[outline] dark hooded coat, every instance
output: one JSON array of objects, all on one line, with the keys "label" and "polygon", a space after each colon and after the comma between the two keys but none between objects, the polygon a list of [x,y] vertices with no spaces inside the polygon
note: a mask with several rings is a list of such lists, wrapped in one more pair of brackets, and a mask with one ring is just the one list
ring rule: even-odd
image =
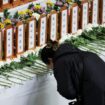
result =
[{"label": "dark hooded coat", "polygon": [[62,44],[57,50],[53,60],[54,66],[54,75],[57,81],[57,89],[60,94],[64,97],[68,99],[72,99],[76,98],[80,95],[81,96],[82,104],[85,105],[105,105],[105,62],[97,55],[93,53],[89,52],[82,51],[74,47],[69,44]]}]

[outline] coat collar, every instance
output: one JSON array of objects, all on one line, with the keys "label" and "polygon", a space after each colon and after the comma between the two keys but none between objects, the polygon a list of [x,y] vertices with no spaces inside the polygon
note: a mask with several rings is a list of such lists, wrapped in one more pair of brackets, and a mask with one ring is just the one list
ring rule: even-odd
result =
[{"label": "coat collar", "polygon": [[57,50],[54,56],[53,60],[54,62],[59,58],[66,55],[70,54],[79,53],[81,51],[79,49],[68,43],[65,43],[61,44],[59,48]]}]

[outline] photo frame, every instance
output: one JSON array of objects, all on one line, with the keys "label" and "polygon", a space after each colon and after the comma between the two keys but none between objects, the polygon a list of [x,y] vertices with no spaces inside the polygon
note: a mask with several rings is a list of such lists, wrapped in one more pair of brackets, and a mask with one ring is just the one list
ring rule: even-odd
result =
[{"label": "photo frame", "polygon": [[67,35],[68,31],[68,17],[67,6],[66,8],[65,6],[61,8],[60,13],[60,38],[65,37],[63,36]]},{"label": "photo frame", "polygon": [[74,34],[75,33],[78,31],[79,21],[78,23],[79,18],[79,14],[78,16],[79,12],[78,9],[79,11],[79,9],[77,4],[75,2],[70,9],[70,33]]},{"label": "photo frame", "polygon": [[19,55],[17,54],[22,54],[25,50],[25,29],[24,25],[21,21],[17,23],[16,28],[16,37],[15,35],[16,43],[16,54]]},{"label": "photo frame", "polygon": [[54,40],[52,41],[59,39],[57,38],[58,30],[58,15],[56,11],[54,10],[50,12],[49,21],[49,34],[48,32],[49,36],[49,39]]},{"label": "photo frame", "polygon": [[28,24],[27,23],[26,34],[26,40],[25,38],[26,42],[26,50],[31,50],[35,49],[36,45],[36,19],[34,18],[30,18]]},{"label": "photo frame", "polygon": [[3,43],[4,47],[4,59],[11,58],[13,58],[14,52],[13,54],[14,50],[13,52],[14,48],[13,50],[14,45],[14,41],[13,32],[13,27],[10,25],[6,27],[4,31],[4,45]]},{"label": "photo frame", "polygon": [[38,46],[40,46],[44,45],[47,41],[47,19],[46,14],[42,14],[40,17],[39,22],[38,26],[39,24],[38,29],[38,39],[37,37],[38,41]]},{"label": "photo frame", "polygon": [[0,6],[3,12],[3,9],[7,8],[11,8],[12,6],[12,1],[10,0],[0,0]]},{"label": "photo frame", "polygon": [[92,3],[92,19],[91,20],[93,25],[97,25],[99,22],[99,0],[93,0]]},{"label": "photo frame", "polygon": [[87,0],[83,0],[85,1],[82,1],[81,6],[80,19],[80,28],[82,29],[86,29],[84,28],[88,25],[89,21],[89,4]]}]

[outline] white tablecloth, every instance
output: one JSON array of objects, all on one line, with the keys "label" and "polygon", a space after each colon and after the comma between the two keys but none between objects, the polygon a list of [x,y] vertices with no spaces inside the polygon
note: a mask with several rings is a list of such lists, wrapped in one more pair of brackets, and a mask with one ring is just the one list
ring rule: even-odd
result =
[{"label": "white tablecloth", "polygon": [[56,85],[56,81],[54,77],[52,77],[54,76],[50,74],[46,74],[42,76],[35,77],[31,80],[27,81],[24,85],[16,86],[9,89],[4,89],[0,91],[0,105],[68,105],[68,102],[70,102],[58,94],[60,93],[57,92]]}]

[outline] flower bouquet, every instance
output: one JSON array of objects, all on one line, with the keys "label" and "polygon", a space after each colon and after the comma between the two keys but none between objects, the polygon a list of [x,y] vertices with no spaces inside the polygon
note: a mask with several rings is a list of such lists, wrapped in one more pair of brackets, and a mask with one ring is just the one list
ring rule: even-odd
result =
[{"label": "flower bouquet", "polygon": [[60,9],[63,5],[63,3],[59,1],[55,1],[57,2],[54,4],[54,10],[59,11],[60,11]]},{"label": "flower bouquet", "polygon": [[51,9],[52,11],[54,7],[54,3],[50,1],[52,0],[48,0],[46,4],[47,4],[47,6],[46,10],[47,14],[50,13]]},{"label": "flower bouquet", "polygon": [[105,58],[105,55],[102,53],[105,52],[105,27],[99,26],[97,27],[91,27],[93,28],[89,30],[85,30],[81,33],[82,34],[76,37],[71,37],[71,38],[66,40],[66,42],[70,43],[79,48],[86,51],[90,51],[98,54],[99,55],[104,56]]},{"label": "flower bouquet", "polygon": [[34,12],[39,13],[37,14],[41,14],[46,13],[45,8],[46,7],[41,7],[41,5],[40,4],[36,4],[34,7]]},{"label": "flower bouquet", "polygon": [[24,82],[28,80],[33,78],[36,75],[41,75],[49,73],[52,73],[52,71],[48,70],[47,66],[43,63],[40,60],[38,56],[38,55],[35,54],[37,53],[32,53],[28,54],[25,58],[25,56],[20,57],[18,62],[14,61],[12,61],[9,63],[4,63],[4,65],[0,65],[1,66],[0,69],[0,87],[7,88],[9,88],[13,86],[14,85],[20,85],[24,84]]}]

